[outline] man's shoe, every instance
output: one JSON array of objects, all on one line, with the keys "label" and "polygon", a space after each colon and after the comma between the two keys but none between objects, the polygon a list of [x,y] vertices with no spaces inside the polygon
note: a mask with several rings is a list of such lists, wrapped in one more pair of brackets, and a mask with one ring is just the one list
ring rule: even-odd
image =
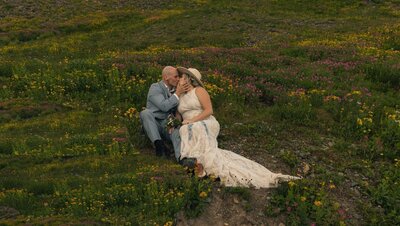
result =
[{"label": "man's shoe", "polygon": [[181,165],[189,168],[190,169],[194,169],[196,165],[196,159],[194,158],[184,158],[178,162],[180,163],[178,164],[182,164]]},{"label": "man's shoe", "polygon": [[166,153],[165,148],[166,150],[164,142],[161,140],[157,140],[154,142],[155,148],[156,156],[160,157],[164,157],[166,156],[165,153]]}]

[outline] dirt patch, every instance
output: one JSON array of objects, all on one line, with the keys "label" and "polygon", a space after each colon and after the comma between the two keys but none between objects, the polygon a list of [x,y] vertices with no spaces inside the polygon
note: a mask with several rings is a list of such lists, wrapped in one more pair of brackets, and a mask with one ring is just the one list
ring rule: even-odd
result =
[{"label": "dirt patch", "polygon": [[265,213],[265,206],[271,196],[273,189],[249,189],[251,199],[247,200],[237,194],[233,194],[226,191],[222,187],[214,186],[210,204],[205,209],[203,213],[198,217],[193,219],[188,219],[184,214],[182,210],[177,216],[176,222],[178,226],[201,225],[213,225],[218,226],[235,225],[239,225],[243,226],[248,225],[278,225],[285,221],[281,217],[273,218],[267,217]]}]

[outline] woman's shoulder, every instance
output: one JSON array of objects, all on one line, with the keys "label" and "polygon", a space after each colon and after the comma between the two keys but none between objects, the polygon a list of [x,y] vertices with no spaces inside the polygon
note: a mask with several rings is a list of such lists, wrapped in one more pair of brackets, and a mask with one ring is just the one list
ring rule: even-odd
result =
[{"label": "woman's shoulder", "polygon": [[198,95],[208,95],[208,93],[205,88],[198,86],[200,87],[196,87],[195,89],[195,93]]}]

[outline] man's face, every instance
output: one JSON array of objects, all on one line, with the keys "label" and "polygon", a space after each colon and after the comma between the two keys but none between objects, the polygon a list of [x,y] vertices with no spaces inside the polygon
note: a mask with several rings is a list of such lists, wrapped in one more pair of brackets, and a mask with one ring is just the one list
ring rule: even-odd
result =
[{"label": "man's face", "polygon": [[167,85],[174,87],[176,87],[179,81],[179,77],[178,72],[177,70],[173,70],[171,73],[166,76],[165,81]]}]

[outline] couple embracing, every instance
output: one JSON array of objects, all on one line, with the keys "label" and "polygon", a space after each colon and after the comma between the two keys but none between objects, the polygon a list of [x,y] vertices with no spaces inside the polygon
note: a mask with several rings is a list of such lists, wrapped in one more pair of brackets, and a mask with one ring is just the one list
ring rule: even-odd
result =
[{"label": "couple embracing", "polygon": [[[300,178],[271,172],[263,166],[242,156],[230,151],[218,148],[217,138],[220,129],[220,125],[213,115],[213,110],[210,97],[201,80],[201,74],[197,69],[189,68],[166,66],[162,72],[162,80],[151,85],[147,98],[147,104],[146,109],[141,112],[140,116],[144,130],[151,141],[155,145],[156,156],[164,156],[168,155],[168,151],[164,144],[164,140],[171,141],[173,145],[175,156],[178,162],[184,165],[196,165],[197,172],[199,177],[210,175],[220,178],[222,184],[226,186],[234,186],[263,188],[276,187],[280,181],[286,181]],[[168,118],[172,115],[182,122],[181,128],[167,129]]]}]

